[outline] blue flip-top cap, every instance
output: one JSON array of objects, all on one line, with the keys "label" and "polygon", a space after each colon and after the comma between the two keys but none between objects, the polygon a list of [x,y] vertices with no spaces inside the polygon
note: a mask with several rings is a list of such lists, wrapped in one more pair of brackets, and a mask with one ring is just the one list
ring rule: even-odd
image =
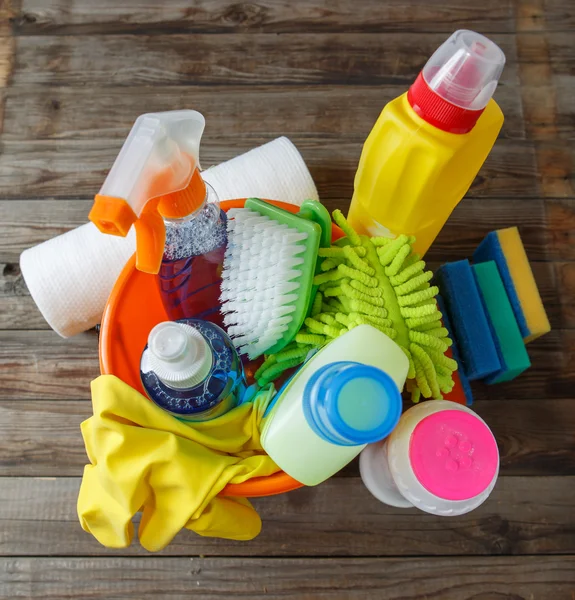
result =
[{"label": "blue flip-top cap", "polygon": [[381,440],[391,433],[400,418],[402,406],[400,393],[395,383],[388,374],[378,368],[350,361],[332,363],[321,368],[310,378],[304,390],[303,407],[305,418],[316,433],[328,441],[340,445],[361,445]]}]

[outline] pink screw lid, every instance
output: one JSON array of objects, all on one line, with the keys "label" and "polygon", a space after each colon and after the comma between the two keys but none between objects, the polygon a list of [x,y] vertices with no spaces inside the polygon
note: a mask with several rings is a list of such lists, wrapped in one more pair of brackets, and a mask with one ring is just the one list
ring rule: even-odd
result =
[{"label": "pink screw lid", "polygon": [[477,496],[486,490],[492,482],[498,471],[499,453],[495,439],[489,428],[476,416],[463,411],[453,410],[445,410],[427,416],[416,426],[411,436],[409,452],[411,465],[416,477],[425,489],[439,498],[452,501],[468,500]]}]

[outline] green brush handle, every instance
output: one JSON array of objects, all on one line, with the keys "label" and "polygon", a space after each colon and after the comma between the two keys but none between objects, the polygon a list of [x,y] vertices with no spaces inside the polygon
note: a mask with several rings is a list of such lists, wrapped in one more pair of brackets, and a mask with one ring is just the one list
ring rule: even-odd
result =
[{"label": "green brush handle", "polygon": [[302,255],[305,262],[297,267],[301,270],[300,287],[293,315],[293,319],[284,335],[274,346],[267,350],[266,354],[277,353],[293,340],[311,309],[312,303],[318,287],[313,285],[313,279],[318,267],[318,251],[326,239],[329,248],[331,237],[331,218],[327,210],[318,201],[305,200],[299,213],[295,214],[256,198],[248,198],[245,203],[246,208],[307,234],[307,238],[303,243],[305,251]]},{"label": "green brush handle", "polygon": [[321,228],[320,248],[329,248],[331,244],[332,234],[331,216],[325,206],[318,201],[310,200],[305,200],[302,204],[297,216],[317,223]]},{"label": "green brush handle", "polygon": [[[302,204],[298,216],[316,223],[321,227],[320,248],[328,248],[331,246],[332,234],[332,225],[331,216],[325,206],[318,201],[310,200],[305,200]],[[306,317],[310,316],[312,308],[317,292],[319,286],[313,284],[306,312]],[[320,260],[316,259],[315,275],[321,273]]]}]

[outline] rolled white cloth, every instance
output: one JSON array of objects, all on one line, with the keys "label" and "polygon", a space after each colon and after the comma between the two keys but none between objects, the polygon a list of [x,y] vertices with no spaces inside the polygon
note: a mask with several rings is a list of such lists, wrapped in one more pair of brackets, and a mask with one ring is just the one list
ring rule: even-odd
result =
[{"label": "rolled white cloth", "polygon": [[[133,227],[126,238],[102,234],[91,222],[26,250],[20,256],[20,268],[31,295],[43,316],[53,330],[63,337],[70,337],[93,327],[99,323],[109,295],[122,269],[135,250],[135,235]],[[248,197],[252,196],[277,200],[299,205],[307,198],[319,200],[314,182],[297,148],[285,137],[281,137],[203,172],[203,177],[215,190],[220,200]]]}]

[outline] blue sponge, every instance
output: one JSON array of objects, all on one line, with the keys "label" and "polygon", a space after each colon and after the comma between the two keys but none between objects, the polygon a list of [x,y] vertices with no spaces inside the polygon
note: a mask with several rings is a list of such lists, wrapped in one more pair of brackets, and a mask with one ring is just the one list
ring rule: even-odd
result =
[{"label": "blue sponge", "polygon": [[481,296],[468,259],[442,265],[436,272],[435,277],[445,304],[454,332],[462,358],[465,376],[471,381],[482,379],[501,370],[501,365]]},{"label": "blue sponge", "polygon": [[523,372],[530,366],[530,362],[523,339],[496,263],[492,261],[473,265],[472,267],[480,292],[482,296],[502,367],[501,371],[492,375],[486,379],[486,383],[499,383],[512,380]]},{"label": "blue sponge", "polygon": [[[438,294],[436,298],[439,310],[442,314],[442,319],[444,327],[448,330],[449,336],[453,343],[451,347],[452,356],[459,366],[457,371],[463,392],[465,396],[465,401],[467,406],[471,406],[473,403],[473,396],[471,386],[469,380],[465,374],[463,368],[463,364],[460,351],[456,340],[455,333],[447,312],[443,298]],[[445,398],[449,400],[449,395]]]}]

